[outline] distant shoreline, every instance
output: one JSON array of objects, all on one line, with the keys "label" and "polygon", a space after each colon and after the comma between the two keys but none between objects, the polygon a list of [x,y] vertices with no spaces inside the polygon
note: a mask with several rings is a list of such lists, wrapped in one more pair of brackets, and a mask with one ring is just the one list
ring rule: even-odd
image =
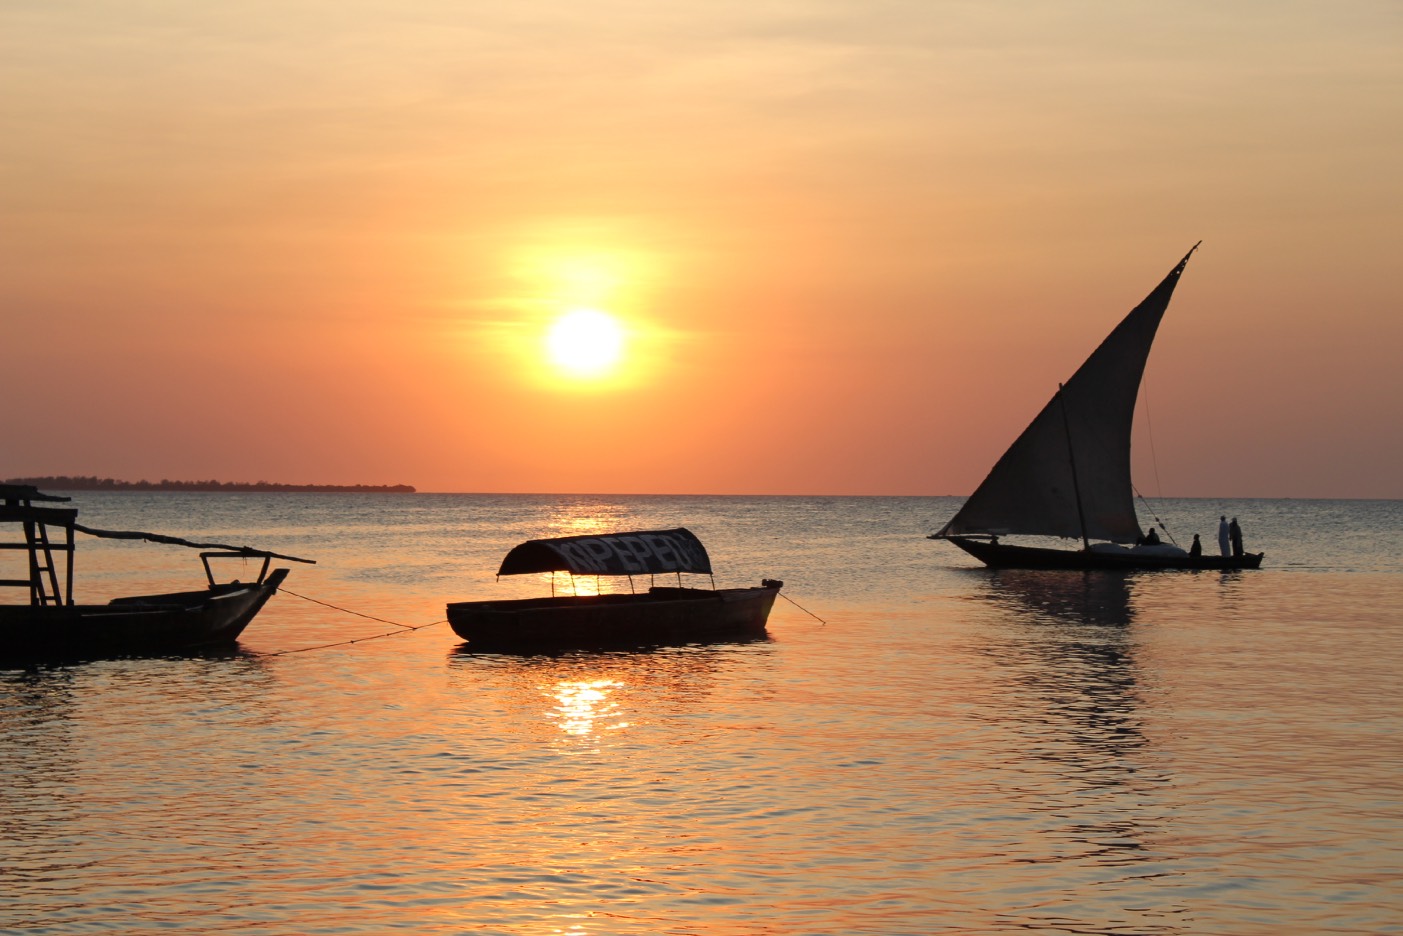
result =
[{"label": "distant shoreline", "polygon": [[158,482],[142,481],[132,482],[103,478],[80,476],[50,476],[42,477],[8,479],[0,483],[31,486],[44,490],[71,491],[104,491],[261,493],[416,493],[416,489],[409,485],[363,485],[285,484],[260,481],[256,482],[184,481],[162,480]]}]

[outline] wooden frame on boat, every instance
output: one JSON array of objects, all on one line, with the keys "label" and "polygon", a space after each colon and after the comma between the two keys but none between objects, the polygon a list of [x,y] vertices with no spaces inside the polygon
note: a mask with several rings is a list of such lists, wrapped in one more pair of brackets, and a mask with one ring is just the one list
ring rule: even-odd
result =
[{"label": "wooden frame on boat", "polygon": [[[28,485],[0,485],[0,528],[18,525],[23,538],[0,542],[0,549],[26,551],[29,575],[23,579],[0,579],[0,588],[27,589],[27,604],[0,604],[0,659],[81,658],[136,654],[160,654],[232,645],[288,575],[286,567],[268,571],[272,558],[308,563],[314,561],[250,548],[189,541],[157,534],[92,529],[76,523],[77,509],[43,505],[70,499],[43,493]],[[184,592],[116,598],[103,605],[76,604],[73,595],[75,538],[77,532],[104,538],[133,539],[199,548],[208,588]],[[256,581],[218,583],[208,561],[213,558],[262,558]],[[54,554],[64,557],[61,582]],[[62,530],[62,541],[55,542],[50,529]]]}]

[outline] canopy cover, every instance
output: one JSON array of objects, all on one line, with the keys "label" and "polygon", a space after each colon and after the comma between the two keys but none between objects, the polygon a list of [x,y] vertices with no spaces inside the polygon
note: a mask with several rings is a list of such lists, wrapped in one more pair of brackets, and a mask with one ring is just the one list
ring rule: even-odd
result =
[{"label": "canopy cover", "polygon": [[631,532],[598,535],[583,535],[527,541],[513,548],[503,560],[498,575],[562,571],[578,574],[624,575],[680,572],[710,574],[712,570],[707,552],[697,537],[684,527],[670,530]]}]

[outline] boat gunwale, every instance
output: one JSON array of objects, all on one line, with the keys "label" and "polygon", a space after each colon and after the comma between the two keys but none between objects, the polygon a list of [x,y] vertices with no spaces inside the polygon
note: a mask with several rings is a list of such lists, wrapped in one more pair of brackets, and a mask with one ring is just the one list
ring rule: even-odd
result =
[{"label": "boat gunwale", "polygon": [[646,592],[622,592],[588,595],[557,595],[510,599],[494,599],[472,600],[447,603],[447,609],[450,613],[456,609],[472,609],[477,612],[499,610],[503,613],[532,609],[586,610],[608,605],[655,604],[695,602],[742,597],[765,591],[778,591],[781,585],[761,585],[711,589],[680,586],[653,586]]}]

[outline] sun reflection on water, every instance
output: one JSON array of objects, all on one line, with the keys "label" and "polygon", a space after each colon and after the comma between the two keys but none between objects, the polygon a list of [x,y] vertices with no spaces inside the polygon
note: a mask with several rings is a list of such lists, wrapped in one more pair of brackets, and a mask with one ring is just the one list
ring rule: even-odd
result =
[{"label": "sun reflection on water", "polygon": [[545,688],[546,693],[556,703],[547,716],[567,735],[578,738],[588,738],[602,731],[614,731],[629,727],[629,723],[621,718],[621,707],[613,692],[625,684],[611,678],[585,681],[561,681]]},{"label": "sun reflection on water", "polygon": [[567,536],[597,534],[617,532],[629,517],[627,511],[618,504],[592,503],[574,503],[563,505],[555,511],[548,521],[549,536]]}]

